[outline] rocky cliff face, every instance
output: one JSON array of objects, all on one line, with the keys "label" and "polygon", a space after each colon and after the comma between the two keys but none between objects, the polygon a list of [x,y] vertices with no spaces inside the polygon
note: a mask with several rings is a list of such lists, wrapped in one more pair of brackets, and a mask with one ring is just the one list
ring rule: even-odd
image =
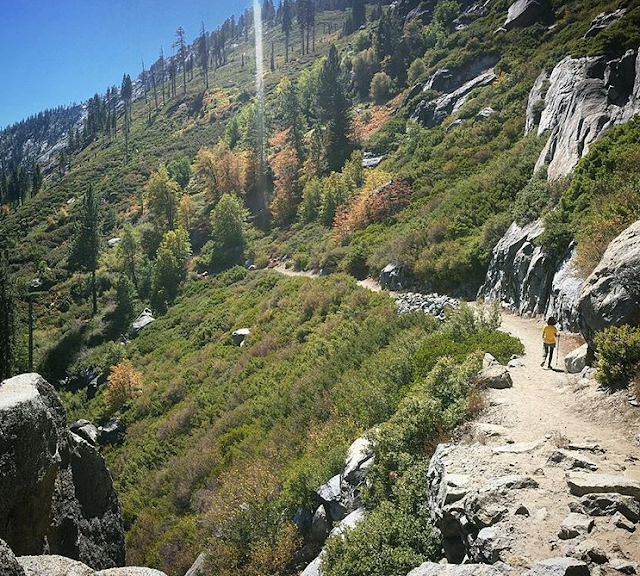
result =
[{"label": "rocky cliff face", "polygon": [[36,374],[23,374],[0,383],[0,528],[0,536],[11,548],[16,555],[40,554],[48,552],[79,560],[97,570],[124,565],[125,559],[123,523],[119,502],[109,473],[102,458],[89,443],[68,430],[65,411],[54,390],[42,377]]},{"label": "rocky cliff face", "polygon": [[[547,164],[549,179],[554,180],[567,176],[587,153],[591,144],[601,138],[611,126],[626,122],[635,114],[640,112],[640,54],[638,50],[630,50],[620,58],[610,59],[604,56],[599,57],[579,58],[566,57],[553,70],[547,79],[546,74],[542,73],[531,91],[527,113],[526,131],[530,131],[537,121],[537,115],[542,107],[538,128],[538,135],[550,132],[549,139],[537,162],[536,170]],[[543,91],[545,84],[549,88]]]}]

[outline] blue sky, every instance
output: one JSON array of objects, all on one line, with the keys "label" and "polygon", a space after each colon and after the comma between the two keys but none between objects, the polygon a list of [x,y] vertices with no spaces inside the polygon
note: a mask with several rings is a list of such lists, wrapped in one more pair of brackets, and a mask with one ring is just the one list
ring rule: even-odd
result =
[{"label": "blue sky", "polygon": [[233,14],[239,14],[252,2],[245,0],[0,0],[0,127],[11,124],[43,109],[85,100],[96,92],[103,93],[108,85],[119,85],[125,71],[134,76],[139,73],[142,58],[147,65],[156,59],[161,43],[169,54],[176,28],[182,24],[190,41],[197,35],[202,20],[209,31]]}]

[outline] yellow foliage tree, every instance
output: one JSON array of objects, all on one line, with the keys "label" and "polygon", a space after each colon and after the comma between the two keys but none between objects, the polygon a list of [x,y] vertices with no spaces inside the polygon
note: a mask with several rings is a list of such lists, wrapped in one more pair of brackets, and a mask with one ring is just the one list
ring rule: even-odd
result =
[{"label": "yellow foliage tree", "polygon": [[194,171],[199,182],[210,200],[215,204],[223,194],[234,193],[240,196],[244,196],[250,187],[252,166],[250,153],[243,150],[231,150],[226,143],[222,143],[216,147],[215,152],[204,147],[200,149],[194,160]]},{"label": "yellow foliage tree", "polygon": [[298,205],[300,201],[299,178],[299,159],[294,149],[290,147],[279,152],[271,162],[275,178],[275,190],[273,199],[270,208],[274,221],[278,224],[285,224],[290,221],[295,217]]},{"label": "yellow foliage tree", "polygon": [[166,167],[163,164],[158,170],[152,173],[149,180],[144,189],[144,193],[148,203],[148,208],[156,220],[161,223],[163,228],[167,230],[173,229],[177,212],[179,199],[180,187],[177,182],[169,177]]},{"label": "yellow foliage tree", "polygon": [[105,399],[111,412],[115,412],[119,410],[142,391],[143,383],[143,378],[141,373],[136,370],[128,360],[124,360],[118,364],[111,367],[111,373],[108,380],[108,385],[105,392]]}]

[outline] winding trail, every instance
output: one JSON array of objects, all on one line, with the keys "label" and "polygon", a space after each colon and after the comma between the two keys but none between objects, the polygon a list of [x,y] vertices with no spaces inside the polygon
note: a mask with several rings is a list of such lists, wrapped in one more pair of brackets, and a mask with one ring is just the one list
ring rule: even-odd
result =
[{"label": "winding trail", "polygon": [[[522,340],[525,350],[519,366],[510,368],[513,388],[486,391],[486,407],[474,422],[460,430],[454,442],[459,461],[458,473],[487,478],[514,473],[534,477],[540,486],[536,489],[520,491],[519,499],[531,514],[512,523],[510,564],[526,566],[532,561],[563,555],[577,542],[558,539],[558,534],[562,523],[570,511],[569,505],[578,501],[570,494],[567,483],[567,471],[561,466],[550,466],[549,457],[560,448],[565,448],[572,444],[576,455],[595,463],[598,471],[587,473],[621,476],[640,482],[640,411],[629,406],[626,391],[612,394],[599,390],[596,380],[564,372],[564,356],[583,343],[577,338],[561,336],[560,355],[551,370],[540,367],[542,319],[522,317],[503,311],[500,329]],[[616,527],[609,516],[595,518],[595,526],[589,536],[612,558],[621,557],[640,563],[640,525],[632,532]],[[282,265],[274,269],[284,275],[314,277],[312,273],[290,271]],[[366,289],[380,291],[378,284],[372,278],[358,283]]]}]

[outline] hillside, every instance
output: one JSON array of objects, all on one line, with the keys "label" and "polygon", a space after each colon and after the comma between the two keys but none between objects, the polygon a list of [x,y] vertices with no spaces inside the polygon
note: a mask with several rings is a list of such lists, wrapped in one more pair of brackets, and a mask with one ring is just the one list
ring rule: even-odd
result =
[{"label": "hillside", "polygon": [[[400,1],[394,4],[302,0],[263,4],[265,108],[256,89],[254,13],[249,9],[133,79],[79,106],[47,112],[0,132],[0,277],[2,378],[34,370],[54,385],[71,421],[94,430],[120,502],[129,564],[151,566],[171,576],[184,574],[199,556],[204,573],[220,575],[402,576],[427,561],[506,562],[518,575],[556,550],[545,546],[487,557],[478,551],[480,523],[471,527],[461,556],[451,555],[426,482],[438,443],[460,439],[465,422],[476,418],[509,426],[479,377],[485,352],[504,364],[526,351],[526,371],[536,371],[535,335],[507,317],[503,333],[497,303],[522,315],[556,316],[564,332],[576,333],[565,368],[576,373],[591,364],[581,383],[639,397],[640,311],[638,224],[640,217],[640,5],[636,0]],[[534,392],[513,364],[513,441],[530,443],[551,432],[551,415],[538,429],[526,418]],[[625,413],[605,433],[616,464],[598,462],[611,473],[624,471],[635,482],[638,473],[617,452],[631,451],[637,416]],[[578,425],[599,407],[620,396],[600,394],[580,401],[580,416],[573,418],[569,401],[557,410],[570,432],[586,442],[594,430]],[[540,381],[539,410],[569,381],[554,373]],[[27,301],[34,306],[34,363],[28,361]],[[530,457],[546,459],[551,443],[567,444],[554,436]],[[132,323],[144,309],[151,322],[139,330]],[[539,524],[548,529],[562,513],[555,510]],[[630,437],[612,447],[616,433]],[[487,304],[465,305],[480,295]]]}]

